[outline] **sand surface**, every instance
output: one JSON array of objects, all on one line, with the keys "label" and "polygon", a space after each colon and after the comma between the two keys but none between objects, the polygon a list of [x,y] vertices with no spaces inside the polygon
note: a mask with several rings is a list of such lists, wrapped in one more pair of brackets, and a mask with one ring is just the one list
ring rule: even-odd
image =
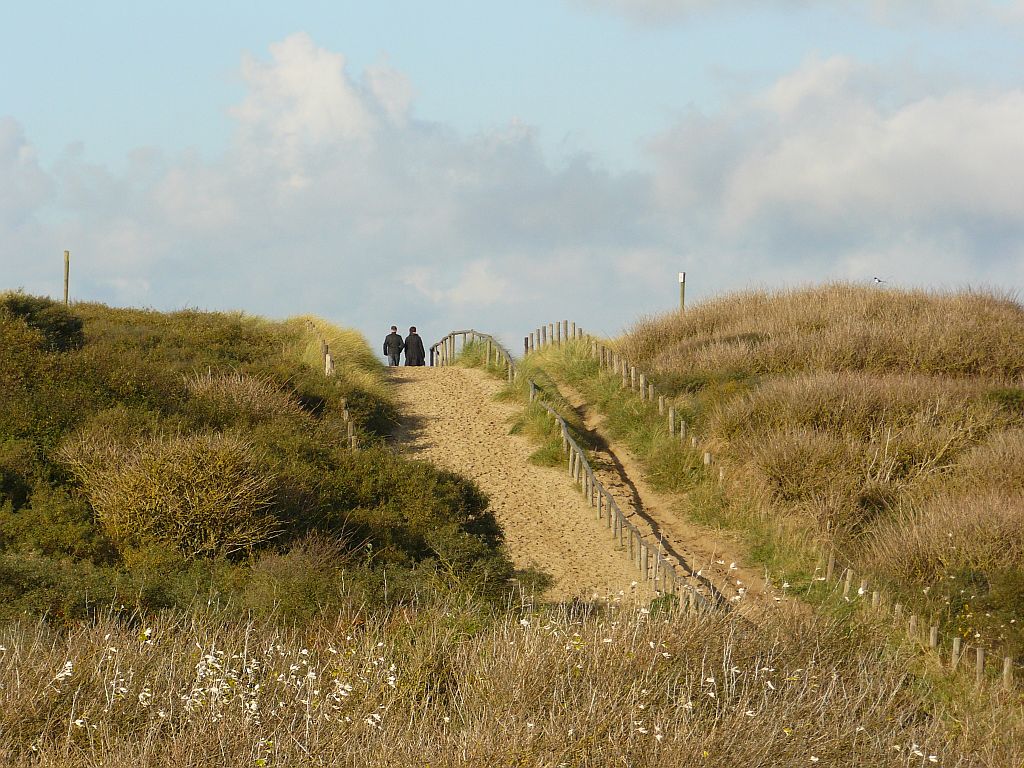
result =
[{"label": "sand surface", "polygon": [[555,584],[545,597],[552,599],[605,597],[648,600],[654,595],[648,586],[637,584],[638,572],[582,497],[563,469],[537,466],[528,460],[536,448],[524,437],[510,433],[512,421],[522,411],[519,406],[494,400],[502,382],[480,370],[457,367],[402,367],[389,369],[403,418],[397,439],[400,451],[411,457],[424,459],[473,479],[489,497],[492,511],[504,529],[509,553],[517,568],[536,567],[552,575]]},{"label": "sand surface", "polygon": [[768,581],[762,570],[743,565],[744,548],[734,535],[693,523],[681,512],[681,498],[657,491],[647,480],[640,461],[626,445],[610,436],[604,415],[588,405],[581,394],[565,383],[559,383],[559,390],[579,415],[595,448],[590,452],[590,463],[600,481],[614,496],[624,514],[643,532],[650,534],[648,538],[662,541],[666,556],[680,574],[689,574],[688,583],[713,600],[751,616],[770,608],[778,608],[789,601],[782,590]]}]

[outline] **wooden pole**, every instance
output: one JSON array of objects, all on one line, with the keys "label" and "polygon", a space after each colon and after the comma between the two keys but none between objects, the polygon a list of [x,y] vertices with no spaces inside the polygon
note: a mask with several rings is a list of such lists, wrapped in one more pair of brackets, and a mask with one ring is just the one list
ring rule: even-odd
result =
[{"label": "wooden pole", "polygon": [[958,636],[953,638],[952,648],[950,662],[950,671],[955,671],[959,663],[961,655],[962,638]]},{"label": "wooden pole", "polygon": [[674,437],[676,433],[676,413],[674,407],[669,407],[668,414],[668,423],[669,433],[670,437]]},{"label": "wooden pole", "polygon": [[561,346],[563,339],[562,341],[561,323],[555,323],[555,334],[554,336],[556,345]]},{"label": "wooden pole", "polygon": [[647,382],[645,374],[641,373],[639,376],[639,390],[641,402],[646,399],[647,389]]},{"label": "wooden pole", "polygon": [[664,395],[658,395],[658,403],[659,415],[664,415],[665,409],[666,404]]},{"label": "wooden pole", "polygon": [[653,402],[655,398],[655,394],[656,394],[654,385],[652,383],[648,383],[648,398],[647,396],[648,401]]},{"label": "wooden pole", "polygon": [[844,599],[848,599],[849,593],[851,588],[853,577],[853,570],[848,568],[846,571],[845,576],[843,592]]},{"label": "wooden pole", "polygon": [[679,272],[680,294],[680,311],[685,311],[685,296],[686,274],[685,272]]},{"label": "wooden pole", "polygon": [[829,557],[826,569],[826,583],[830,582],[834,573],[835,563],[836,560],[834,552]]},{"label": "wooden pole", "polygon": [[929,633],[929,646],[931,649],[935,649],[938,647],[939,629],[937,626],[931,626]]},{"label": "wooden pole", "polygon": [[69,250],[64,250],[64,280],[63,284],[64,290],[64,302],[65,306],[69,306],[69,283],[70,261],[70,254]]}]

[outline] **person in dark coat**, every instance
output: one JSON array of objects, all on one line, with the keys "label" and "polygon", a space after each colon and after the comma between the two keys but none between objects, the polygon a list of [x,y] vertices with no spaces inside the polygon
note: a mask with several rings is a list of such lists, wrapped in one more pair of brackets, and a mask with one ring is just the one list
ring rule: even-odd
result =
[{"label": "person in dark coat", "polygon": [[410,327],[410,331],[404,342],[405,362],[405,366],[425,366],[425,350],[421,338],[416,332],[416,327]]},{"label": "person in dark coat", "polygon": [[401,353],[406,346],[401,336],[397,332],[397,326],[391,326],[391,333],[385,338],[383,348],[384,353],[388,360],[390,366],[398,366],[400,363],[400,357]]}]

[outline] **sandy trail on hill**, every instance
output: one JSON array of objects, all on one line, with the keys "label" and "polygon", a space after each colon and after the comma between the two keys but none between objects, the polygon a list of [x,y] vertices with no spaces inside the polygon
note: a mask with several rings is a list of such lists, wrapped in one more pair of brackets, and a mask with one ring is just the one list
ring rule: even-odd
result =
[{"label": "sandy trail on hill", "polygon": [[681,574],[690,573],[689,583],[705,595],[714,594],[721,601],[745,615],[754,616],[763,611],[790,602],[783,592],[767,581],[763,571],[742,564],[743,546],[733,535],[696,524],[686,519],[680,510],[681,500],[673,495],[656,491],[646,479],[641,462],[624,444],[612,438],[607,429],[605,416],[589,405],[579,392],[563,382],[558,383],[559,390],[581,419],[594,448],[590,453],[590,463],[600,481],[614,496],[624,514],[643,532],[664,542],[667,556]]},{"label": "sandy trail on hill", "polygon": [[491,509],[504,529],[509,553],[517,568],[538,567],[552,576],[555,583],[545,597],[558,600],[579,596],[589,599],[595,596],[649,599],[654,595],[647,585],[637,585],[638,573],[590,508],[562,469],[534,465],[528,461],[535,448],[524,436],[510,434],[511,422],[521,411],[520,407],[493,399],[503,384],[481,370],[458,367],[401,367],[389,369],[403,420],[396,439],[403,455],[424,459],[474,480],[489,497]]}]

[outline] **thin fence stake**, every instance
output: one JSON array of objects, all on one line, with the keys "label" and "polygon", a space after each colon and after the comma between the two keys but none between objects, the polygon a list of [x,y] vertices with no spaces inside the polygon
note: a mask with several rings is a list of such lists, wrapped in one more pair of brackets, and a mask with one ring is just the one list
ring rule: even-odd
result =
[{"label": "thin fence stake", "polygon": [[845,576],[843,592],[843,598],[848,600],[853,578],[853,571],[849,567],[846,571]]},{"label": "thin fence stake", "polygon": [[975,684],[980,687],[984,682],[984,671],[985,651],[983,647],[979,646],[976,649]]},{"label": "thin fence stake", "polygon": [[951,673],[955,671],[959,663],[961,655],[962,638],[958,636],[953,638],[950,662],[950,667]]}]

